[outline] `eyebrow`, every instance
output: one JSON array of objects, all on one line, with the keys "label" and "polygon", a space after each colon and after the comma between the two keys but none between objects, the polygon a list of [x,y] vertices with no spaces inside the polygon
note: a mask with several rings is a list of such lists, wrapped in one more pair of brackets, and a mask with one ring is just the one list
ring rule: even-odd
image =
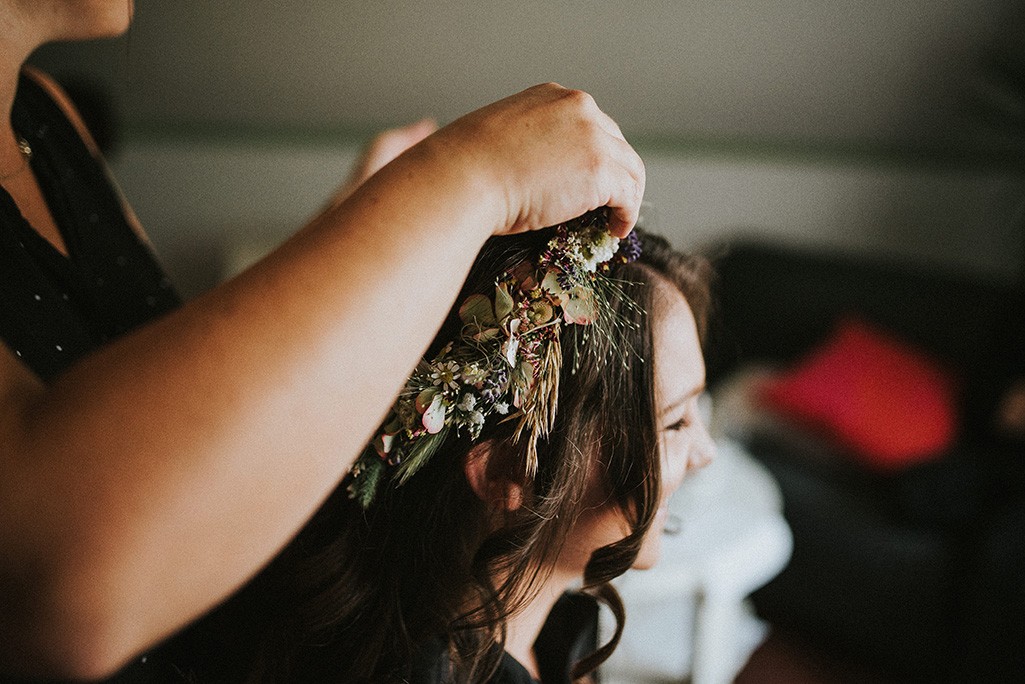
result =
[{"label": "eyebrow", "polygon": [[668,415],[672,413],[682,405],[692,398],[702,393],[706,390],[706,385],[702,383],[666,407],[660,414],[660,418],[664,418]]}]

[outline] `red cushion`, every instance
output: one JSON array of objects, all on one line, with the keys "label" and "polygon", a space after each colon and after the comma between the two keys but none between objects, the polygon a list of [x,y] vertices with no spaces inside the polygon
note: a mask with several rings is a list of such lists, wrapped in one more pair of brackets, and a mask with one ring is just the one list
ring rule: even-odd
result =
[{"label": "red cushion", "polygon": [[769,381],[759,390],[760,398],[773,410],[824,432],[868,465],[885,470],[894,470],[935,457],[949,447],[957,431],[955,379],[938,363],[921,351],[862,321],[852,319],[841,322],[826,341],[813,350],[792,369]]}]

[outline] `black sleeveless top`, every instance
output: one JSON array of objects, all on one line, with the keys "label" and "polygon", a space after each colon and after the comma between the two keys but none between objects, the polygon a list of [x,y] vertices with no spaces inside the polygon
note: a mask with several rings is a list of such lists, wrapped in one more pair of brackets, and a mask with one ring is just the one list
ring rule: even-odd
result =
[{"label": "black sleeveless top", "polygon": [[[29,76],[22,75],[11,114],[15,133],[27,139],[33,151],[31,166],[69,253],[67,258],[30,226],[7,191],[0,187],[0,338],[23,363],[45,382],[51,381],[77,359],[134,328],[178,306],[179,298],[146,244],[132,228],[102,165],[95,159],[61,109],[45,89]],[[146,656],[114,679],[118,684],[183,680],[156,657]]]},{"label": "black sleeveless top", "polygon": [[[551,610],[533,647],[542,684],[572,684],[571,672],[576,663],[597,649],[598,625],[598,605],[593,597],[580,593],[568,592],[561,596]],[[439,640],[427,646],[414,664],[409,684],[446,684],[449,663],[443,643]],[[497,670],[485,684],[538,684],[525,667],[508,653],[503,651]]]},{"label": "black sleeveless top", "polygon": [[118,196],[101,164],[93,157],[75,128],[46,90],[30,77],[22,74],[11,115],[15,133],[27,139],[33,151],[31,166],[69,253],[66,258],[29,225],[6,190],[0,190],[0,338],[39,377],[48,382],[86,353],[179,305],[179,298],[152,255],[149,247],[130,226]]}]

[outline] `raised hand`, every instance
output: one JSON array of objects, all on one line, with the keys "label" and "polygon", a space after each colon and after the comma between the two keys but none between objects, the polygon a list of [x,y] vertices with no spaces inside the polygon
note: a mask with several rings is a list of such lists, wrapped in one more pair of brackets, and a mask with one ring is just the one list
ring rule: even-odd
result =
[{"label": "raised hand", "polygon": [[465,165],[482,190],[480,201],[489,202],[494,216],[493,234],[515,233],[554,225],[606,204],[611,210],[610,230],[619,237],[625,236],[636,222],[645,184],[644,163],[624,138],[617,124],[600,110],[590,94],[543,83],[466,115],[424,140],[424,145],[438,152],[430,156],[442,163]]}]

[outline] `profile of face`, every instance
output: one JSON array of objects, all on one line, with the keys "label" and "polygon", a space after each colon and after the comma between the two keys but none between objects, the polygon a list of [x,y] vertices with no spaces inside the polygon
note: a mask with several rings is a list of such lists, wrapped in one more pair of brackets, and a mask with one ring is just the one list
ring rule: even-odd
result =
[{"label": "profile of face", "polygon": [[45,41],[58,40],[83,40],[118,36],[124,33],[130,25],[134,10],[134,0],[34,0],[30,2],[15,2],[17,8],[29,22],[36,25]]},{"label": "profile of face", "polygon": [[[714,455],[714,445],[696,405],[705,385],[705,367],[695,319],[685,298],[671,285],[659,283],[652,318],[655,388],[661,464],[661,502],[655,519],[644,539],[633,567],[641,570],[654,566],[660,557],[662,533],[667,521],[669,499],[682,483],[687,472],[707,464]],[[558,562],[560,571],[580,575],[594,550],[623,539],[630,531],[629,523],[620,508],[607,502],[596,473],[592,478],[593,506],[582,514],[570,533]]]}]

